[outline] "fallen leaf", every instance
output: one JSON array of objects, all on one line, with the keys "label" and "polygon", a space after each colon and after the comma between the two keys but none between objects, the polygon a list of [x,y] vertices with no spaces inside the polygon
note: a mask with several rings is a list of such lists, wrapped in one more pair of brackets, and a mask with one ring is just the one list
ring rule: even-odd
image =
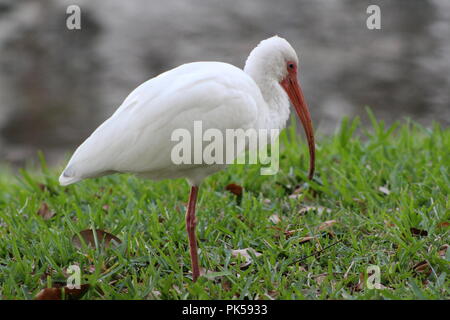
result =
[{"label": "fallen leaf", "polygon": [[231,282],[227,280],[222,280],[221,283],[222,289],[225,291],[230,291],[231,289]]},{"label": "fallen leaf", "polygon": [[303,193],[303,188],[301,187],[299,187],[295,189],[289,196],[290,199],[298,199]]},{"label": "fallen leaf", "polygon": [[229,184],[225,187],[225,191],[226,190],[230,192],[239,197],[242,196],[243,190],[243,188],[239,185],[232,183],[233,184]]},{"label": "fallen leaf", "polygon": [[359,276],[359,279],[357,284],[353,286],[352,291],[357,292],[359,292],[363,290],[364,288],[365,278],[364,273],[361,272]]},{"label": "fallen leaf", "polygon": [[82,284],[79,289],[75,288],[71,289],[67,287],[57,287],[47,288],[43,289],[36,295],[35,300],[62,300],[64,295],[65,300],[77,300],[81,298],[85,294],[89,288],[89,284]]},{"label": "fallen leaf", "polygon": [[382,186],[377,189],[382,193],[386,195],[389,195],[390,194],[390,190],[386,187]]},{"label": "fallen leaf", "polygon": [[43,202],[38,210],[37,214],[43,218],[44,220],[48,220],[52,218],[55,214],[55,212],[49,209],[49,208],[47,203]]},{"label": "fallen leaf", "polygon": [[246,248],[244,249],[231,250],[231,253],[233,257],[237,257],[237,258],[241,257],[245,259],[245,262],[240,265],[240,268],[244,268],[248,266],[253,262],[252,258],[250,254],[250,252],[256,257],[258,257],[262,255],[263,254],[258,252],[252,248]]},{"label": "fallen leaf", "polygon": [[[97,239],[99,245],[103,244],[107,248],[111,245],[109,244],[117,245],[121,243],[121,240],[115,236],[102,230],[97,229],[95,231]],[[95,239],[93,230],[88,229],[78,232],[83,239],[87,246],[95,248]],[[76,248],[81,249],[83,246],[79,236],[77,234],[72,237],[72,243]]]},{"label": "fallen leaf", "polygon": [[428,234],[429,233],[425,230],[418,229],[413,227],[412,228],[411,226],[410,231],[413,236],[427,236]]},{"label": "fallen leaf", "polygon": [[441,246],[439,250],[439,255],[441,258],[445,258],[447,253],[447,251],[449,247],[449,245],[447,244],[445,244]]},{"label": "fallen leaf", "polygon": [[320,226],[319,224],[318,230],[321,231],[329,228],[333,226],[337,221],[335,220],[330,220],[323,222]]},{"label": "fallen leaf", "polygon": [[301,237],[299,240],[300,245],[301,243],[305,243],[310,241],[316,237],[310,236],[304,236],[306,237]]},{"label": "fallen leaf", "polygon": [[271,300],[275,300],[279,295],[279,292],[274,290],[268,290],[270,291],[266,291],[268,292],[263,295],[265,296],[269,299]]},{"label": "fallen leaf", "polygon": [[432,270],[431,271],[431,267],[428,261],[425,260],[418,263],[413,266],[413,270],[418,274],[423,274],[427,275],[427,276],[431,274]]},{"label": "fallen leaf", "polygon": [[43,289],[36,295],[35,300],[61,300],[62,297],[61,288],[46,288],[44,289]]},{"label": "fallen leaf", "polygon": [[300,232],[304,229],[299,228],[301,229],[287,230],[283,231],[286,237],[290,237],[294,235],[295,233]]},{"label": "fallen leaf", "polygon": [[269,217],[269,221],[270,221],[275,224],[279,224],[277,223],[281,222],[281,220],[277,214],[274,214]]},{"label": "fallen leaf", "polygon": [[450,226],[450,222],[449,222],[443,221],[445,222],[441,222],[436,226],[439,228],[448,228]]},{"label": "fallen leaf", "polygon": [[162,295],[160,291],[156,290],[151,291],[148,295],[147,298],[152,299],[157,299]]}]

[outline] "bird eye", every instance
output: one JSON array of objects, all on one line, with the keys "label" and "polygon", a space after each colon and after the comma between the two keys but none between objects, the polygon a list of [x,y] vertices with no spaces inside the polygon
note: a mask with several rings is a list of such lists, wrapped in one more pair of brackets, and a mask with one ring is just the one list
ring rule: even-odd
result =
[{"label": "bird eye", "polygon": [[294,65],[295,64],[291,63],[289,65],[288,63],[288,67],[291,69],[294,69]]}]

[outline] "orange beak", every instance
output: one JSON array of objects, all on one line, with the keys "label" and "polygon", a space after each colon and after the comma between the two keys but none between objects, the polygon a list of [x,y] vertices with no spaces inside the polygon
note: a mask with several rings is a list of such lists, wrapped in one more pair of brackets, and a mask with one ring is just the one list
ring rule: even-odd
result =
[{"label": "orange beak", "polygon": [[291,102],[295,108],[296,112],[300,119],[304,128],[308,143],[309,148],[310,160],[309,177],[310,181],[313,177],[315,168],[315,150],[314,135],[312,123],[308,107],[304,98],[302,91],[298,82],[296,73],[294,72],[288,74],[288,75],[284,80],[280,82],[281,85],[288,95]]}]

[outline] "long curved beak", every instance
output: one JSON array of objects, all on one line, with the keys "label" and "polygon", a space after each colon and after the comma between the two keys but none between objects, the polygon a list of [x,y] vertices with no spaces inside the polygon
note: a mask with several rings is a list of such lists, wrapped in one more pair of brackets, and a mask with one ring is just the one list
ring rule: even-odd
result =
[{"label": "long curved beak", "polygon": [[300,119],[304,128],[308,143],[309,148],[310,160],[309,177],[310,181],[313,177],[315,168],[315,150],[314,133],[311,119],[308,107],[305,100],[299,83],[295,74],[291,74],[286,77],[281,83],[281,85],[287,93],[296,111],[296,112]]}]

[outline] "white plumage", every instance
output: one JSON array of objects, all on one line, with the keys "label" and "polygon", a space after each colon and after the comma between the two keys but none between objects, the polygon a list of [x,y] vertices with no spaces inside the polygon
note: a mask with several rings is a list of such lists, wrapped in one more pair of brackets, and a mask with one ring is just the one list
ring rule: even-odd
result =
[{"label": "white plumage", "polygon": [[193,230],[195,226],[195,203],[198,185],[207,176],[223,168],[225,165],[187,164],[176,165],[171,160],[171,150],[176,143],[170,140],[173,130],[184,128],[192,132],[194,121],[202,121],[203,129],[215,128],[223,132],[227,129],[280,129],[284,127],[289,115],[289,98],[293,104],[305,128],[307,135],[311,154],[310,178],[314,169],[314,143],[311,123],[307,107],[297,81],[297,71],[298,59],[294,50],[286,40],[276,36],[261,42],[250,54],[243,70],[229,64],[218,62],[199,62],[184,64],[147,81],[131,92],[114,114],[95,130],[76,150],[59,180],[62,185],[68,185],[84,179],[119,172],[133,173],[146,178],[157,179],[186,177],[192,187],[187,222],[195,280],[198,276],[198,265],[196,261],[196,245]]},{"label": "white plumage", "polygon": [[[191,129],[194,120],[201,120],[204,128],[216,128],[222,131],[226,129],[251,128],[262,127],[265,104],[259,89],[254,81],[240,69],[228,64],[217,62],[197,62],[183,65],[162,74],[142,84],[134,90],[112,116],[107,120],[77,149],[60,179],[61,184],[66,185],[87,178],[99,176],[112,172],[131,172],[155,179],[186,177],[196,181],[199,174],[197,165],[174,165],[170,159],[171,149],[175,143],[170,140],[171,134],[175,129],[182,128]],[[194,171],[187,170],[190,166]]]}]

